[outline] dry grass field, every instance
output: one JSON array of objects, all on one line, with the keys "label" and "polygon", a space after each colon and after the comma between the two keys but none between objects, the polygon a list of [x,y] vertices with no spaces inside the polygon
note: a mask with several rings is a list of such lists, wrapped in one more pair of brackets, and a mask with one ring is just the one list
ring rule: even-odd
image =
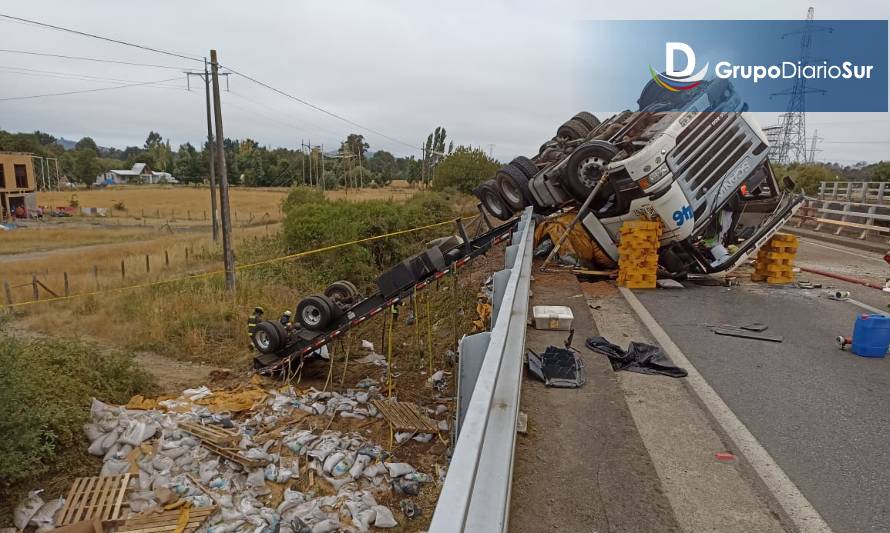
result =
[{"label": "dry grass field", "polygon": [[[114,186],[101,189],[81,191],[39,192],[37,196],[38,205],[51,207],[68,206],[72,200],[76,200],[80,207],[107,208],[112,210],[111,217],[175,218],[179,220],[201,221],[210,210],[210,195],[208,187],[165,186]],[[288,193],[289,188],[260,188],[230,187],[230,202],[234,220],[245,221],[252,215],[257,219],[267,214],[272,220],[280,218],[279,206]],[[406,187],[407,183],[400,182],[393,186],[374,189],[340,189],[327,192],[326,196],[331,199],[365,200],[376,199],[404,200],[414,194],[416,189]],[[121,204],[126,210],[114,210],[114,206]]]}]

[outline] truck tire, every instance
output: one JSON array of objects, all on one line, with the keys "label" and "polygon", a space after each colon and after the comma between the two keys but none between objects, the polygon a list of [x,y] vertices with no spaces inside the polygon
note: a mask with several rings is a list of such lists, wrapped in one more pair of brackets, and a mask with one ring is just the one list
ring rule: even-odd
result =
[{"label": "truck tire", "polygon": [[513,211],[518,211],[529,205],[528,196],[528,178],[525,173],[515,166],[509,164],[499,169],[496,175],[497,186],[504,201]]},{"label": "truck tire", "polygon": [[300,301],[296,310],[297,319],[302,327],[311,331],[320,331],[326,328],[334,316],[336,305],[327,297],[323,295],[312,295]]},{"label": "truck tire", "polygon": [[582,121],[575,119],[571,119],[558,128],[557,132],[557,136],[568,140],[573,140],[583,138],[588,134],[590,130]]},{"label": "truck tire", "polygon": [[477,196],[480,200],[485,208],[491,215],[500,220],[509,220],[512,216],[512,212],[502,198],[500,192],[494,179],[489,179],[482,183],[477,189]]},{"label": "truck tire", "polygon": [[605,141],[591,141],[580,146],[570,155],[563,172],[561,183],[572,196],[579,201],[585,200],[601,176],[604,168],[618,152],[617,147]]},{"label": "truck tire", "polygon": [[264,354],[272,353],[279,349],[282,341],[279,337],[278,331],[273,322],[266,320],[257,324],[251,339],[253,346],[260,352]]},{"label": "truck tire", "polygon": [[518,156],[512,160],[510,164],[518,168],[526,175],[529,180],[533,178],[538,172],[538,167],[528,158],[524,156]]},{"label": "truck tire", "polygon": [[269,321],[273,326],[278,334],[279,342],[279,348],[283,347],[288,344],[289,339],[289,335],[284,325],[278,320],[271,320]]},{"label": "truck tire", "polygon": [[355,303],[358,293],[357,288],[351,283],[345,280],[340,280],[333,283],[325,289],[324,294],[327,297],[336,304],[348,307]]},{"label": "truck tire", "polygon": [[586,111],[581,111],[572,118],[581,122],[586,125],[588,129],[592,131],[594,129],[600,124],[600,120],[595,116],[593,114]]}]

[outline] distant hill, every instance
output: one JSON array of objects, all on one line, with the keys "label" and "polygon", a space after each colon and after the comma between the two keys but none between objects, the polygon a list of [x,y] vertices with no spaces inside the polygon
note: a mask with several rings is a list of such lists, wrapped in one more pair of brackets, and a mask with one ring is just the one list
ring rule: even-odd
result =
[{"label": "distant hill", "polygon": [[58,138],[56,142],[62,146],[65,150],[69,150],[74,149],[77,142],[77,141],[70,140],[63,138]]}]

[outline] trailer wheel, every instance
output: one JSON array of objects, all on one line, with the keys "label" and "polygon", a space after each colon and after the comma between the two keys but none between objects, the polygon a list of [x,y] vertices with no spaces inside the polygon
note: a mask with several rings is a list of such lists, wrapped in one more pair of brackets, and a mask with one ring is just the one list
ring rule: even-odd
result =
[{"label": "trailer wheel", "polygon": [[336,304],[350,306],[354,303],[358,294],[357,288],[351,283],[345,280],[341,280],[333,283],[324,290],[324,295],[334,302]]},{"label": "trailer wheel", "polygon": [[582,121],[575,119],[570,119],[557,129],[557,137],[561,137],[570,140],[580,139],[586,136],[590,130]]},{"label": "trailer wheel", "polygon": [[278,335],[279,341],[279,348],[283,347],[287,344],[289,339],[289,335],[284,325],[278,320],[272,320],[268,321],[273,325]]},{"label": "trailer wheel", "polygon": [[529,180],[535,177],[538,172],[538,167],[528,158],[524,156],[518,156],[512,160],[510,164],[518,168],[527,176]]},{"label": "trailer wheel", "polygon": [[507,165],[498,170],[496,177],[497,186],[507,206],[516,211],[523,209],[528,203],[528,176],[518,168],[512,165]]},{"label": "trailer wheel", "polygon": [[581,122],[591,131],[594,129],[600,124],[600,120],[595,116],[593,114],[586,111],[581,111],[572,118]]},{"label": "trailer wheel", "polygon": [[565,167],[562,182],[566,189],[579,201],[584,201],[600,178],[606,166],[619,150],[610,143],[602,141],[591,141],[578,147],[571,155]]},{"label": "trailer wheel", "polygon": [[281,340],[273,322],[267,320],[257,324],[251,339],[254,346],[260,353],[267,354],[276,351],[280,346]]},{"label": "trailer wheel", "polygon": [[512,212],[502,198],[494,179],[489,179],[482,183],[478,189],[478,197],[488,212],[496,218],[500,220],[509,220],[512,216]]},{"label": "trailer wheel", "polygon": [[300,301],[296,310],[297,318],[301,326],[311,331],[319,331],[324,329],[330,322],[334,314],[335,304],[327,297],[323,295],[312,295]]}]

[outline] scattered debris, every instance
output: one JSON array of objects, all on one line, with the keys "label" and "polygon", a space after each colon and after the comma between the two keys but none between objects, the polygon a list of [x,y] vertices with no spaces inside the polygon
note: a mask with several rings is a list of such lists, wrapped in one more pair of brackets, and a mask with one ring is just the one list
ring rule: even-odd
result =
[{"label": "scattered debris", "polygon": [[542,305],[538,306],[534,306],[532,311],[535,329],[542,330],[570,330],[574,319],[572,309],[566,306],[555,306]]},{"label": "scattered debris", "polygon": [[849,291],[838,290],[836,291],[828,291],[828,297],[829,299],[841,301],[849,299],[850,295]]},{"label": "scattered debris", "polygon": [[715,459],[721,462],[725,462],[730,463],[736,462],[737,458],[733,453],[729,452],[716,452],[715,455]]},{"label": "scattered debris", "polygon": [[[119,531],[148,533],[200,531],[227,533],[238,531],[276,531],[283,533],[318,531],[358,531],[399,526],[391,509],[384,504],[396,501],[390,494],[421,495],[421,487],[434,479],[403,459],[388,463],[392,454],[371,439],[368,423],[375,423],[380,436],[387,420],[416,442],[430,442],[440,430],[448,428],[448,406],[427,409],[405,402],[381,401],[379,381],[366,377],[354,388],[339,392],[284,387],[265,389],[259,377],[232,390],[189,389],[179,396],[154,399],[134,397],[129,403],[140,409],[109,405],[94,399],[84,430],[90,443],[89,452],[103,458],[102,477],[76,479],[65,498],[44,502],[36,490],[15,510],[17,528],[36,526],[41,532],[59,525],[79,525],[92,532],[90,520],[115,521]],[[415,505],[402,512],[418,517],[421,508]],[[344,430],[330,429],[334,420],[342,420]]]},{"label": "scattered debris", "polygon": [[586,344],[589,349],[607,356],[610,360],[613,370],[624,370],[647,374],[658,374],[673,377],[686,377],[688,373],[685,369],[674,366],[671,360],[659,347],[639,342],[631,342],[627,350],[623,350],[618,346],[611,343],[601,336],[593,336],[587,339]]},{"label": "scattered debris", "polygon": [[526,412],[520,411],[517,420],[517,425],[516,432],[525,435],[528,431],[528,417]]},{"label": "scattered debris", "polygon": [[757,330],[754,331],[742,328],[720,327],[716,327],[713,332],[718,335],[729,336],[756,340],[760,340],[779,343],[783,342],[783,337],[764,334],[761,333]]},{"label": "scattered debris", "polygon": [[852,344],[852,338],[847,336],[839,335],[835,339],[841,350],[844,351],[846,350],[846,347]]},{"label": "scattered debris", "polygon": [[663,279],[658,279],[656,282],[657,287],[667,289],[681,289],[686,288],[681,283],[673,279],[665,278]]},{"label": "scattered debris", "polygon": [[422,515],[421,510],[412,500],[404,499],[400,501],[400,508],[407,518],[412,519],[416,517]]},{"label": "scattered debris", "polygon": [[797,287],[803,289],[815,289],[822,288],[822,284],[813,282],[806,280],[798,280],[797,283]]},{"label": "scattered debris", "polygon": [[576,351],[552,346],[548,346],[543,354],[538,354],[531,349],[527,350],[528,369],[549,387],[568,388],[579,388],[585,383],[586,379],[583,362]]}]

